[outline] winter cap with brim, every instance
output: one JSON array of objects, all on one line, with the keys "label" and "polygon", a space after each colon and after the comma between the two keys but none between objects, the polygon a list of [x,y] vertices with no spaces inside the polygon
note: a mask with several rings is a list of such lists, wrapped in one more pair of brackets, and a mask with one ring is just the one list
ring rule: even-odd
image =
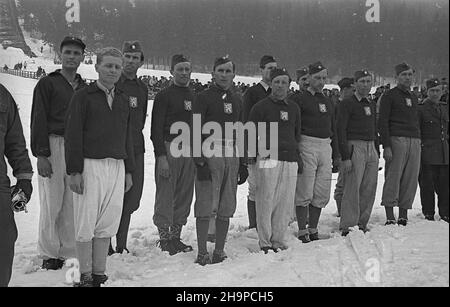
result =
[{"label": "winter cap with brim", "polygon": [[143,50],[140,42],[138,41],[125,41],[123,44],[122,49],[122,53],[124,53],[131,52],[129,53],[140,52],[143,56]]},{"label": "winter cap with brim", "polygon": [[296,70],[296,76],[297,80],[306,75],[308,75],[309,71],[308,72],[308,68],[304,67],[305,68],[300,68]]},{"label": "winter cap with brim", "polygon": [[265,55],[261,58],[260,63],[260,68],[263,69],[264,69],[267,64],[270,63],[276,63],[276,61],[273,56],[269,55]]},{"label": "winter cap with brim", "polygon": [[72,36],[66,36],[62,41],[60,45],[60,50],[66,45],[76,45],[82,48],[83,51],[83,53],[86,47],[86,46],[82,40],[80,38]]},{"label": "winter cap with brim", "polygon": [[352,87],[354,83],[354,79],[353,78],[345,77],[339,81],[338,84],[338,85],[340,88],[342,90],[346,88],[350,88]]},{"label": "winter cap with brim", "polygon": [[176,54],[172,56],[171,63],[171,70],[173,71],[175,66],[179,63],[190,62],[190,61],[187,57],[182,54]]},{"label": "winter cap with brim", "polygon": [[309,70],[309,74],[313,75],[314,74],[318,73],[326,69],[326,67],[319,61],[318,61],[314,63],[309,65],[308,70]]},{"label": "winter cap with brim", "polygon": [[359,70],[354,73],[354,81],[356,82],[361,78],[367,77],[372,75],[370,73],[368,70]]},{"label": "winter cap with brim", "polygon": [[274,68],[276,69],[272,69],[270,73],[270,79],[271,81],[277,77],[280,76],[287,76],[289,78],[289,82],[291,82],[291,79],[289,74],[285,68]]},{"label": "winter cap with brim", "polygon": [[395,69],[396,75],[400,75],[403,72],[408,70],[413,69],[413,72],[415,72],[415,71],[410,65],[405,62],[401,63],[395,66]]},{"label": "winter cap with brim", "polygon": [[426,81],[426,86],[427,90],[428,90],[435,87],[442,85],[442,83],[438,80],[440,79],[434,78],[430,79]]},{"label": "winter cap with brim", "polygon": [[228,55],[225,56],[216,58],[214,62],[213,71],[215,71],[216,67],[230,62],[233,63],[233,68],[234,66],[234,64]]}]

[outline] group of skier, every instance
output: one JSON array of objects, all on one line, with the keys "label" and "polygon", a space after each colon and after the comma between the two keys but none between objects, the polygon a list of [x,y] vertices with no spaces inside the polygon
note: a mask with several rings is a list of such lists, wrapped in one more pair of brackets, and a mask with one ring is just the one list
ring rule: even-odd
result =
[{"label": "group of skier", "polygon": [[[241,95],[232,88],[237,66],[229,56],[215,58],[210,87],[196,95],[189,86],[193,63],[184,54],[175,54],[171,63],[172,84],[155,95],[151,117],[151,139],[154,148],[156,189],[153,221],[159,232],[159,247],[171,255],[194,250],[181,240],[182,227],[186,225],[195,192],[194,212],[197,237],[197,263],[201,265],[220,263],[226,259],[225,244],[230,222],[236,210],[238,185],[248,182],[248,208],[249,228],[257,228],[260,249],[265,253],[287,249],[287,230],[290,222],[297,220],[299,241],[305,243],[320,239],[319,224],[322,209],[329,204],[333,169],[340,171],[335,193],[340,219],[339,229],[344,236],[356,228],[366,232],[375,200],[379,167],[380,142],[385,162],[385,179],[381,204],[386,210],[386,223],[406,226],[419,181],[424,216],[430,220],[434,219],[434,194],[438,194],[439,216],[448,223],[448,106],[440,101],[443,93],[440,79],[427,80],[427,97],[420,106],[411,90],[415,70],[405,62],[394,67],[398,85],[383,94],[378,102],[369,99],[374,77],[365,69],[356,71],[353,77],[340,80],[341,98],[337,104],[323,94],[329,70],[319,61],[297,70],[294,78],[300,89],[295,93],[290,92],[291,77],[287,70],[279,67],[275,57],[266,55],[260,59],[262,80]],[[147,116],[148,88],[136,75],[145,60],[140,41],[125,41],[121,50],[110,47],[98,51],[95,68],[99,76],[97,81],[87,85],[77,71],[84,58],[86,45],[77,37],[67,36],[60,44],[62,68],[40,79],[34,90],[31,118],[31,150],[37,161],[40,213],[38,249],[43,269],[56,270],[62,268],[66,259],[79,259],[81,277],[76,286],[99,286],[106,281],[106,262],[108,254],[128,252],[127,239],[131,216],[139,207],[144,185],[144,128]],[[2,156],[7,156],[17,179],[15,191],[20,188],[30,200],[32,171],[16,106],[12,96],[0,86],[0,135]],[[9,282],[17,232],[10,204],[11,189],[3,157],[0,166],[1,223],[8,229],[0,233],[0,285],[5,286]],[[224,132],[230,124],[266,123],[266,129],[254,135],[246,135],[244,148],[239,148],[237,134],[218,136],[207,129],[200,129],[201,150],[195,154],[195,136],[179,143],[183,133],[172,126],[183,124],[195,131],[194,126],[202,127],[208,123],[216,123]],[[266,154],[265,147],[276,137],[275,155]],[[211,256],[207,250],[207,241],[216,243]],[[206,147],[212,147],[217,154],[208,155]],[[257,151],[248,150],[253,141]],[[398,218],[394,214],[394,207],[399,207]],[[111,245],[115,236],[116,246]]]}]

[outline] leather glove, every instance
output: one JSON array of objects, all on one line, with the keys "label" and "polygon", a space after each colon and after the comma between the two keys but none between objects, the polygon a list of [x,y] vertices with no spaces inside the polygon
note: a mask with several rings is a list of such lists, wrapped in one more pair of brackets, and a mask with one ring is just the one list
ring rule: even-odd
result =
[{"label": "leather glove", "polygon": [[248,173],[247,165],[243,164],[240,164],[239,168],[238,177],[238,185],[240,185],[246,182],[247,179],[249,174]]},{"label": "leather glove", "polygon": [[32,196],[33,189],[32,185],[31,180],[25,179],[19,179],[16,184],[13,190],[13,194],[16,194],[19,190],[20,189],[23,191],[28,200],[28,202],[31,198],[31,194]]},{"label": "leather glove", "polygon": [[200,181],[211,181],[211,172],[206,162],[202,165],[196,164],[197,172],[197,179]]}]

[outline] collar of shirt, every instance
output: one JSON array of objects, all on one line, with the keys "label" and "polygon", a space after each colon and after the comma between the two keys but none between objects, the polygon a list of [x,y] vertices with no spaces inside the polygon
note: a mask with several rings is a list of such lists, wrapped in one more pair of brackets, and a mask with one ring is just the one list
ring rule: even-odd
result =
[{"label": "collar of shirt", "polygon": [[310,87],[308,87],[307,91],[313,96],[315,96],[317,94],[324,96],[323,92],[316,92]]},{"label": "collar of shirt", "polygon": [[398,84],[397,87],[399,90],[409,95],[411,95],[411,92],[409,88],[405,87],[400,84]]},{"label": "collar of shirt", "polygon": [[[74,82],[70,82],[61,74],[62,69],[58,69],[51,73],[52,74],[56,74],[61,76],[62,77],[75,89],[77,88],[84,83],[84,80],[82,79],[80,74],[76,73],[75,77],[73,81]],[[73,85],[74,83],[75,87]]]},{"label": "collar of shirt", "polygon": [[368,100],[367,99],[367,97],[364,97],[360,96],[358,92],[355,92],[354,96],[355,96],[358,102],[360,102],[364,99]]},{"label": "collar of shirt", "polygon": [[99,88],[100,89],[105,92],[106,95],[109,96],[114,96],[115,87],[114,87],[110,90],[109,90],[98,80],[97,79],[96,83]]},{"label": "collar of shirt", "polygon": [[262,79],[259,83],[264,89],[266,92],[267,92],[270,87],[268,84],[266,84]]},{"label": "collar of shirt", "polygon": [[272,102],[276,104],[283,105],[288,105],[288,103],[286,99],[286,98],[282,100],[275,99],[271,94],[270,96],[269,96]]},{"label": "collar of shirt", "polygon": [[108,105],[109,105],[110,109],[112,109],[113,100],[114,100],[115,91],[115,87],[114,87],[110,90],[109,90],[98,80],[97,79],[96,84],[100,90],[101,90],[105,93]]},{"label": "collar of shirt", "polygon": [[129,78],[124,74],[122,72],[120,79],[122,82],[125,81],[137,81],[138,79],[136,74],[133,78]]}]

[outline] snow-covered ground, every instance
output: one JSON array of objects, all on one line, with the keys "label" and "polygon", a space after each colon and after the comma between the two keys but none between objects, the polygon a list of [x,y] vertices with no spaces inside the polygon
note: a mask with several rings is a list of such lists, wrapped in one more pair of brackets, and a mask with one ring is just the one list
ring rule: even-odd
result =
[{"label": "snow-covered ground", "polygon": [[[150,116],[148,118],[144,133],[147,147],[144,191],[140,209],[133,215],[129,237],[129,248],[132,254],[116,255],[108,258],[107,274],[111,277],[106,286],[234,286],[238,287],[257,286],[449,286],[449,225],[441,221],[432,222],[424,221],[420,207],[419,192],[410,213],[410,221],[407,227],[384,226],[384,210],[380,205],[380,201],[383,182],[383,172],[379,172],[379,183],[377,197],[369,227],[371,231],[365,234],[359,231],[352,232],[347,238],[341,237],[338,231],[339,219],[335,216],[336,208],[333,199],[323,211],[319,227],[322,240],[303,245],[296,238],[296,222],[289,226],[289,249],[277,254],[272,253],[265,255],[259,251],[256,230],[247,230],[246,202],[247,184],[239,186],[237,212],[231,222],[226,248],[229,258],[224,263],[202,267],[195,264],[196,250],[195,220],[192,213],[182,235],[183,241],[194,246],[194,252],[172,256],[161,252],[155,245],[158,238],[156,228],[152,222],[155,189],[153,148],[150,139]],[[68,268],[58,271],[45,271],[38,268],[42,261],[37,258],[36,245],[38,234],[39,207],[37,184],[37,175],[33,180],[35,191],[28,206],[29,212],[16,214],[16,220],[19,232],[11,286],[67,286],[66,275]],[[32,92],[37,81],[4,74],[0,74],[0,82],[8,88],[18,104],[26,138],[29,145]],[[83,77],[94,78],[92,65],[82,65],[79,71]],[[49,72],[58,67],[47,60],[40,58],[35,60]],[[33,166],[36,167],[36,159],[32,158]],[[332,185],[337,181],[334,175]],[[212,243],[208,249],[214,249]],[[150,101],[149,112],[152,106]]]}]

